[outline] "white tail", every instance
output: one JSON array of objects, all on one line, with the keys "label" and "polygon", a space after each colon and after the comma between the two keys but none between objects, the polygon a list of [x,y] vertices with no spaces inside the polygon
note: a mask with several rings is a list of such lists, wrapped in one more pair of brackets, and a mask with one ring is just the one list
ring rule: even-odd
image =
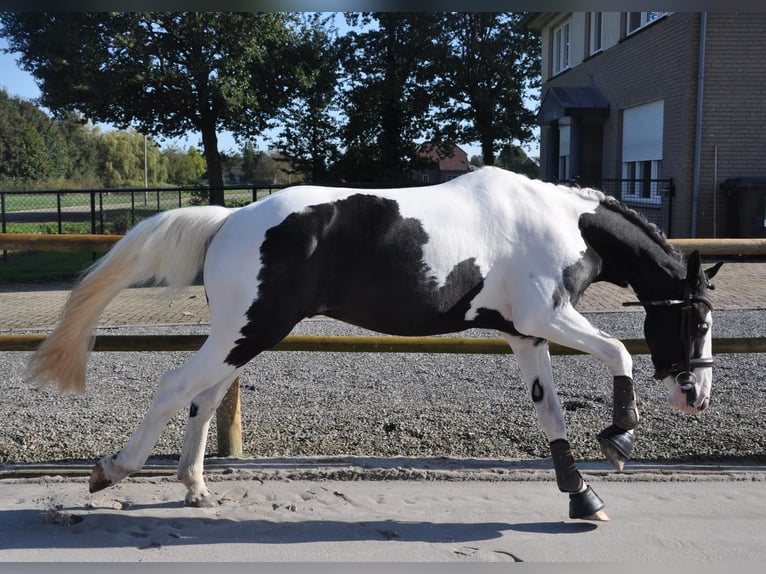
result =
[{"label": "white tail", "polygon": [[35,352],[28,363],[26,380],[31,383],[44,384],[56,383],[61,391],[85,392],[87,356],[91,345],[91,332],[103,310],[121,290],[134,284],[153,281],[158,284],[165,284],[172,292],[191,284],[202,266],[208,245],[232,210],[216,206],[180,208],[160,213],[138,224],[92,267],[72,291],[63,310],[60,323]]}]

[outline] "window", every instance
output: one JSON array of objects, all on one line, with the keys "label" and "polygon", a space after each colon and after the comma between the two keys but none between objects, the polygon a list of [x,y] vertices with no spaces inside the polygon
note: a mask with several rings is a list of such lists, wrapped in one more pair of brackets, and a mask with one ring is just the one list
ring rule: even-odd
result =
[{"label": "window", "polygon": [[602,12],[594,12],[590,14],[590,29],[589,33],[590,37],[590,43],[589,53],[592,55],[602,50]]},{"label": "window", "polygon": [[566,117],[559,119],[559,143],[558,166],[558,179],[563,182],[568,181],[571,176],[570,149],[571,133],[571,118]]},{"label": "window", "polygon": [[660,204],[661,200],[661,192],[659,180],[662,176],[663,131],[664,119],[664,100],[657,100],[642,105],[626,108],[623,113],[622,170],[622,199],[629,202],[650,203]]},{"label": "window", "polygon": [[570,66],[570,20],[568,20],[555,28],[554,27],[553,38],[553,74],[557,74],[569,68]]},{"label": "window", "polygon": [[661,176],[661,160],[644,160],[646,161],[623,162],[623,195],[622,199],[626,201],[631,201],[645,203],[659,203],[661,200],[661,192],[659,180]]},{"label": "window", "polygon": [[626,35],[632,34],[634,32],[655,21],[667,13],[665,12],[628,12],[626,20]]}]

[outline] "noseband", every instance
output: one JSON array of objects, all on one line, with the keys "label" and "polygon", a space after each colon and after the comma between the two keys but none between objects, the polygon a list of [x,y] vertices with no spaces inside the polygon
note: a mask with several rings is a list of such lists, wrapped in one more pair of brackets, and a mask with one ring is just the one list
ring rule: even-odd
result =
[{"label": "noseband", "polygon": [[683,361],[672,364],[662,369],[656,369],[655,378],[661,380],[668,376],[675,376],[675,382],[685,394],[694,389],[697,379],[693,370],[699,368],[714,367],[714,361],[713,357],[703,358],[692,358],[693,348],[693,303],[703,303],[711,312],[713,308],[712,302],[703,296],[692,296],[688,287],[682,299],[676,299],[645,301],[624,302],[622,306],[666,307],[681,306],[681,317],[680,336],[683,347],[684,355]]}]

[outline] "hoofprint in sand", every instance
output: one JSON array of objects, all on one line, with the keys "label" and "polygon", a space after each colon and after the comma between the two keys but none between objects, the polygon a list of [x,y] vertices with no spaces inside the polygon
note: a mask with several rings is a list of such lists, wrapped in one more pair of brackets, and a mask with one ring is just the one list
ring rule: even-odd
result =
[{"label": "hoofprint in sand", "polygon": [[89,495],[86,478],[48,477],[0,480],[0,561],[179,561],[380,562],[609,561],[765,561],[762,527],[766,514],[763,469],[750,473],[668,475],[648,473],[641,478],[607,475],[590,477],[603,492],[614,495],[610,513],[619,520],[601,524],[570,520],[562,513],[558,497],[550,495],[552,476],[531,474],[525,479],[500,479],[456,480],[445,476],[435,480],[351,480],[288,478],[289,472],[265,478],[237,471],[209,476],[214,505],[208,508],[186,508],[180,500],[183,487],[169,477],[131,478],[111,489]]}]

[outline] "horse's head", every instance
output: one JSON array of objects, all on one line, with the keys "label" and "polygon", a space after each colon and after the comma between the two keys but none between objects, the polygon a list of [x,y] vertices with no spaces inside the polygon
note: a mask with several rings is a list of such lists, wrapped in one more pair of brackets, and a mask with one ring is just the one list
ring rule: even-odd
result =
[{"label": "horse's head", "polygon": [[670,391],[668,402],[672,407],[685,412],[694,414],[708,407],[711,393],[713,360],[712,351],[712,305],[706,294],[712,287],[710,281],[720,268],[722,263],[702,271],[699,253],[695,251],[688,257],[686,277],[679,281],[675,291],[668,300],[640,301],[646,308],[646,317],[644,327],[645,335],[655,369],[655,378],[661,380]]}]

